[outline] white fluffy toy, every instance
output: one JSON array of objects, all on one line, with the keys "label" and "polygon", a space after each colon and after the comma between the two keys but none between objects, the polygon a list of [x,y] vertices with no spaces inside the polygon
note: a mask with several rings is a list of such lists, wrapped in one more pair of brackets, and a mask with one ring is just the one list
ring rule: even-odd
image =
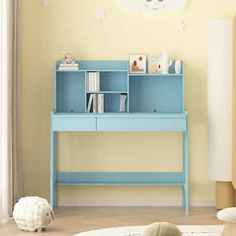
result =
[{"label": "white fluffy toy", "polygon": [[49,224],[55,217],[52,209],[50,205],[47,201],[47,200],[39,197],[33,196],[31,197],[26,197],[22,198],[16,203],[14,207],[13,216],[17,225],[19,229],[26,231],[30,231],[32,232],[36,231],[41,232],[41,231],[46,229]]}]

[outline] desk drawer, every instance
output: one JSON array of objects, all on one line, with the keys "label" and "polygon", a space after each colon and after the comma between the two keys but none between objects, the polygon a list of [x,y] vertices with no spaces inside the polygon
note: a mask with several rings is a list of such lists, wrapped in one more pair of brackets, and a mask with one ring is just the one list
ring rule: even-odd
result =
[{"label": "desk drawer", "polygon": [[52,127],[53,131],[96,131],[96,118],[94,117],[52,117]]},{"label": "desk drawer", "polygon": [[97,118],[97,131],[185,131],[187,127],[187,125],[186,118],[168,118],[146,117],[135,117],[113,118],[103,117],[101,118]]}]

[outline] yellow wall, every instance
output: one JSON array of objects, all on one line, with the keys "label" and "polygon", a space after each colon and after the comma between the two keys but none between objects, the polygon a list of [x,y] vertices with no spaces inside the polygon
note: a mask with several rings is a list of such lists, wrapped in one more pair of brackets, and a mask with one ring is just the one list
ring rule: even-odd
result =
[{"label": "yellow wall", "polygon": [[[53,78],[54,62],[59,58],[61,50],[67,50],[74,48],[79,59],[127,59],[129,54],[136,53],[152,54],[166,50],[173,57],[182,59],[186,66],[186,107],[190,115],[190,196],[192,201],[214,201],[214,184],[208,180],[207,165],[207,108],[206,104],[207,88],[207,23],[209,19],[218,18],[233,17],[236,7],[236,0],[221,1],[217,0],[188,0],[187,10],[180,16],[173,16],[151,17],[143,14],[137,15],[121,8],[117,0],[51,0],[51,8],[43,8],[40,0],[23,0],[22,11],[23,20],[22,31],[22,120],[23,132],[22,136],[23,146],[24,170],[25,193],[49,197],[49,148],[50,112],[53,106]],[[173,170],[180,170],[181,146],[179,134],[137,133],[113,133],[97,134],[93,133],[75,134],[66,133],[59,136],[59,170],[71,170],[95,170],[99,171],[124,170],[138,171]],[[156,187],[65,187],[59,189],[60,201],[87,200],[105,200],[109,201],[138,200],[156,200],[175,201],[180,199],[180,192],[178,188]],[[175,31],[175,21],[181,18],[187,23],[187,30],[183,33]],[[95,17],[96,9],[105,9],[107,13],[107,19],[101,22],[97,21]]]}]

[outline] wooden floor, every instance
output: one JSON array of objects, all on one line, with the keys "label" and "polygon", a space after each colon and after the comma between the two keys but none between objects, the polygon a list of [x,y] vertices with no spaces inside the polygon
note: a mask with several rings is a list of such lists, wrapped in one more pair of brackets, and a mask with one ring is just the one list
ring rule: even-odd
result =
[{"label": "wooden floor", "polygon": [[185,216],[182,208],[178,207],[61,207],[55,210],[56,220],[51,224],[46,232],[40,233],[27,233],[18,230],[13,220],[7,224],[0,227],[0,236],[15,235],[29,235],[27,236],[36,235],[49,235],[51,236],[72,235],[79,232],[106,227],[125,226],[143,225],[161,221],[167,221],[176,224],[223,224],[215,218],[217,212],[214,208],[204,207],[192,207],[189,216]]}]

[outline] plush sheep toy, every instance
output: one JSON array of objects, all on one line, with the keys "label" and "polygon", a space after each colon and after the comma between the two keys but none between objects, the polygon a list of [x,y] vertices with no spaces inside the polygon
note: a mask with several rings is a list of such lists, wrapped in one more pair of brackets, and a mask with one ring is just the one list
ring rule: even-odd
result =
[{"label": "plush sheep toy", "polygon": [[26,231],[30,231],[32,232],[36,231],[41,232],[41,231],[46,229],[49,224],[55,217],[52,209],[50,205],[47,201],[47,200],[39,197],[33,196],[29,197],[26,197],[22,198],[16,203],[14,207],[13,216],[17,225],[19,229]]}]

